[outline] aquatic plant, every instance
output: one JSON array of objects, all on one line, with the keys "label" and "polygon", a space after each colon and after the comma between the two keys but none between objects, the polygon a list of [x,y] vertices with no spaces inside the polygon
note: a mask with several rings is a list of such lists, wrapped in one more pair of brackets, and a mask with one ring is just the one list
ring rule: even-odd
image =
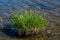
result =
[{"label": "aquatic plant", "polygon": [[38,13],[31,11],[25,11],[21,12],[17,12],[12,14],[11,13],[10,20],[12,24],[12,26],[13,24],[15,28],[16,26],[17,30],[22,29],[29,30],[27,29],[37,28],[41,29],[45,27],[48,23],[47,19],[45,19],[43,15],[39,15]]}]

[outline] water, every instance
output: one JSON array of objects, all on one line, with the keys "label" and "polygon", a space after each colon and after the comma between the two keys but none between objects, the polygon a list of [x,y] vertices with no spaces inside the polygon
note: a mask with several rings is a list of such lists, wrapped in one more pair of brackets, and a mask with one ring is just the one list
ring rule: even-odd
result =
[{"label": "water", "polygon": [[[21,9],[19,8],[26,6],[27,7],[28,6],[33,9],[36,7],[43,10],[44,9],[45,10],[49,10],[46,12],[51,11],[55,11],[57,9],[58,10],[59,9],[60,11],[60,1],[58,0],[45,0],[47,1],[41,0],[34,0],[36,1],[32,0],[0,0],[0,11],[4,13],[8,13],[12,11],[17,11]],[[52,4],[51,5],[51,3],[52,3]],[[59,13],[59,12],[58,11],[58,13]]]},{"label": "water", "polygon": [[[4,23],[7,23],[7,18],[11,12],[12,13],[13,12],[19,11],[21,7],[22,8],[22,7],[28,7],[28,8],[31,8],[34,9],[35,8],[39,9],[39,10],[42,10],[43,13],[49,13],[49,12],[54,12],[54,14],[53,15],[57,15],[57,16],[60,16],[60,11],[59,10],[60,10],[60,0],[0,0],[0,17],[2,17],[4,21],[3,21],[3,25]],[[49,20],[51,19],[53,19],[53,21],[56,19],[57,21],[60,20],[59,18],[55,18],[55,16],[51,16],[50,14],[49,18],[48,18]],[[11,32],[13,32],[10,30]],[[55,19],[52,18],[55,18]],[[11,33],[8,31],[8,32]],[[49,19],[49,18],[51,18]],[[36,10],[36,9],[35,9]],[[59,21],[60,22],[60,21]],[[7,32],[6,33],[7,33]],[[8,34],[9,35],[9,34]]]}]

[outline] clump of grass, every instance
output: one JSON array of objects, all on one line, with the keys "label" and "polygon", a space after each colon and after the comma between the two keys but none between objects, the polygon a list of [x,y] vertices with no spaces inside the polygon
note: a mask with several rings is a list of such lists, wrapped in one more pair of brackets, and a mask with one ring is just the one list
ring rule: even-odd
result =
[{"label": "clump of grass", "polygon": [[35,12],[35,13],[31,11],[25,11],[21,12],[17,12],[13,14],[11,14],[10,19],[10,20],[12,24],[12,26],[13,24],[15,28],[16,26],[17,30],[22,29],[28,30],[29,29],[36,28],[40,28],[41,29],[45,27],[48,23],[47,19],[45,19],[43,15],[39,15],[39,14]]}]

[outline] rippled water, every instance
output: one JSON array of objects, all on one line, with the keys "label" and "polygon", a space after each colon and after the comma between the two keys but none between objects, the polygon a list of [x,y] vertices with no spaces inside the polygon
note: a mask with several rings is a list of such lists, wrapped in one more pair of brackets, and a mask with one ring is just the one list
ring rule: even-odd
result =
[{"label": "rippled water", "polygon": [[[18,11],[22,8],[27,7],[25,8],[29,8],[36,10],[38,9],[42,11],[42,13],[51,13],[51,12],[55,14],[49,14],[45,16],[48,17],[49,21],[57,24],[55,24],[55,25],[60,24],[60,18],[59,20],[60,16],[60,0],[0,0],[0,17],[2,17],[4,21],[2,22],[5,23],[7,22],[7,17],[8,17],[10,13]],[[37,9],[35,9],[35,8],[36,8]],[[57,27],[58,27],[58,26],[57,25]],[[60,25],[59,25],[59,26],[60,26]]]},{"label": "rippled water", "polygon": [[[25,7],[26,8],[30,8],[36,10],[38,9],[43,11],[40,12],[45,13],[50,12],[54,12],[56,14],[54,15],[60,16],[60,10],[59,12],[60,8],[60,1],[58,0],[0,0],[0,16],[4,18],[4,17],[8,17],[10,13],[15,12],[20,10],[20,9]],[[4,24],[6,22],[5,20]]]},{"label": "rippled water", "polygon": [[[60,10],[60,1],[58,0],[0,0],[0,12],[7,13],[8,13],[12,11],[16,11],[20,10],[20,8],[25,6],[33,9],[36,8],[44,10],[48,11],[47,12],[55,11],[57,10],[55,9]],[[58,15],[60,13],[58,10]],[[1,15],[1,14],[0,13],[0,15]]]}]

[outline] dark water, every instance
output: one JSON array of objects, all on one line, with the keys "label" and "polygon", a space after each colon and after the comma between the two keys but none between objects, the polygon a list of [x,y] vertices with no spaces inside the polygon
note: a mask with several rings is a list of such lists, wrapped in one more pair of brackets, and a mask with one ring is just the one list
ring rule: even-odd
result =
[{"label": "dark water", "polygon": [[[31,8],[36,10],[35,8],[37,8],[37,9],[42,10],[43,13],[49,13],[49,12],[54,12],[56,16],[57,15],[57,16],[60,16],[60,0],[0,0],[0,17],[2,17],[4,20],[3,23],[6,23],[7,22],[7,19],[6,18],[9,16],[10,13],[15,12],[20,10],[20,8],[26,7],[26,8]],[[7,34],[7,32],[8,32],[8,35],[9,35],[9,33],[13,34],[11,32],[12,32],[12,30],[10,30],[10,32],[9,31],[5,31],[6,34]],[[52,18],[52,17],[51,17]],[[5,19],[4,18],[5,18]],[[14,31],[14,30],[13,31]]]}]

